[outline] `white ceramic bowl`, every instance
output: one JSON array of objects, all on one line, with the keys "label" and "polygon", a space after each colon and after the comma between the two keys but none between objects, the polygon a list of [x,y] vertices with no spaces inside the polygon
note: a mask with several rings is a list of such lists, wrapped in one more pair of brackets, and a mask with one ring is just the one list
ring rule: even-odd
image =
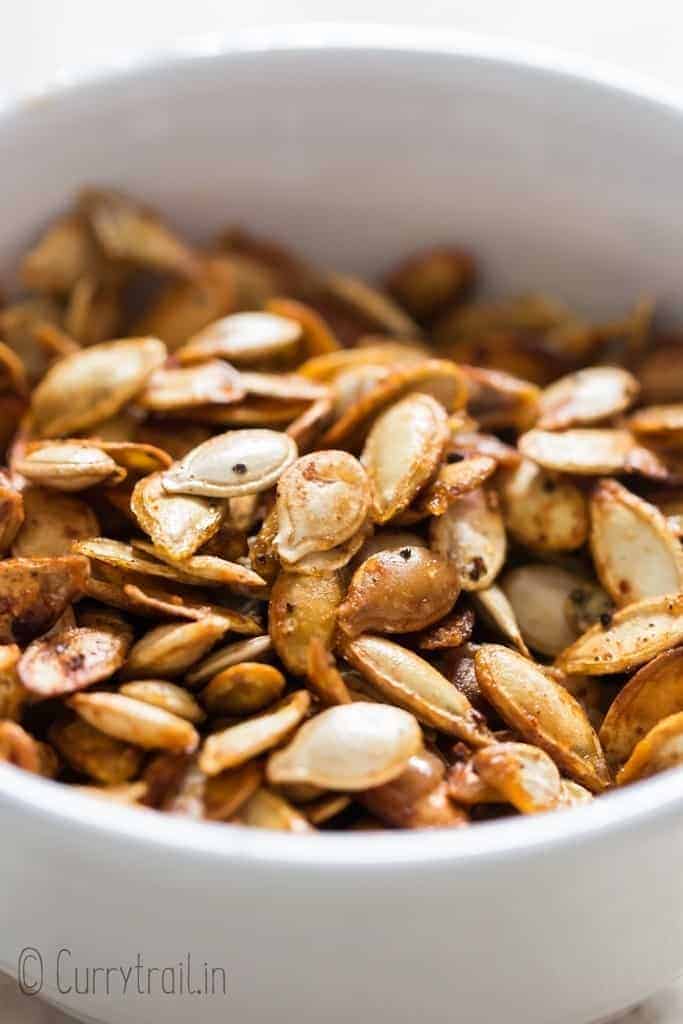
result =
[{"label": "white ceramic bowl", "polygon": [[[0,966],[13,971],[24,946],[41,954],[43,994],[81,1016],[107,1022],[186,1022],[195,1013],[204,1022],[425,1022],[578,1024],[631,1004],[670,980],[683,965],[683,777],[677,772],[597,801],[586,809],[450,832],[293,837],[117,809],[6,767],[0,769]],[[295,242],[311,257],[372,274],[419,244],[452,239],[474,246],[493,289],[545,288],[604,313],[626,308],[636,294],[652,288],[668,309],[681,315],[683,120],[679,103],[589,69],[574,73],[560,62],[443,35],[328,27],[239,35],[218,47],[125,68],[6,110],[0,119],[2,181],[1,262],[6,270],[39,226],[85,181],[118,184],[174,213],[182,227],[201,237],[232,219]],[[202,985],[204,963],[227,970],[228,992],[209,998],[180,995],[180,967],[174,976],[175,997],[161,993],[161,975],[146,976],[146,968],[177,964],[192,954],[195,988]],[[35,952],[23,958],[24,984],[36,987],[42,975]],[[118,966],[134,965],[139,952],[145,965],[139,985],[134,972],[124,996]],[[92,967],[111,967],[108,995],[102,975],[84,975]]]}]

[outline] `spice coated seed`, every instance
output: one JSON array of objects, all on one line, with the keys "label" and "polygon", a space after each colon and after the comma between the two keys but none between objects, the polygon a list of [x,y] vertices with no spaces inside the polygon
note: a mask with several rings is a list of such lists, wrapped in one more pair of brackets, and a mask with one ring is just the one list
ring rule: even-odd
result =
[{"label": "spice coated seed", "polygon": [[89,188],[25,253],[19,275],[27,293],[0,308],[0,673],[0,760],[108,801],[222,823],[296,833],[363,827],[402,829],[471,827],[478,820],[580,807],[610,789],[683,765],[683,344],[657,332],[648,298],[609,324],[592,323],[549,297],[530,294],[490,302],[473,299],[477,263],[460,245],[423,250],[394,267],[381,287],[311,265],[292,252],[238,229],[225,232],[204,249],[189,245],[154,211],[117,192]]}]

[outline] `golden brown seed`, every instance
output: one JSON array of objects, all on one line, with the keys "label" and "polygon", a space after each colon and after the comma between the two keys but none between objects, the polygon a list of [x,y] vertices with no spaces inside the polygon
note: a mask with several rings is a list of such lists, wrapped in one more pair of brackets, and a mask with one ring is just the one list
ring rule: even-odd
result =
[{"label": "golden brown seed", "polygon": [[607,615],[603,622],[598,623],[582,635],[557,658],[557,665],[569,674],[602,675],[625,671],[648,662],[657,655],[683,642],[683,595],[676,594],[650,598],[628,605],[611,616]]},{"label": "golden brown seed", "polygon": [[76,282],[69,295],[68,302],[64,315],[64,326],[67,336],[74,339],[80,346],[89,347],[117,337],[122,320],[124,273],[111,273],[106,276],[94,270],[87,272]]},{"label": "golden brown seed", "polygon": [[193,555],[181,560],[171,558],[157,549],[151,543],[136,540],[132,543],[136,549],[142,551],[145,555],[156,558],[179,571],[181,575],[191,576],[196,583],[225,586],[238,586],[260,589],[265,582],[257,573],[245,566],[213,555]]},{"label": "golden brown seed", "polygon": [[207,708],[212,714],[245,715],[258,711],[272,704],[281,696],[286,684],[285,678],[279,670],[269,665],[256,662],[243,662],[227,668],[216,674],[202,692],[202,700]]},{"label": "golden brown seed", "polygon": [[626,430],[576,428],[559,433],[533,429],[519,439],[519,448],[523,455],[549,470],[591,476],[637,471],[656,476],[665,476],[666,472],[655,455],[640,448],[633,435]]},{"label": "golden brown seed", "polygon": [[506,527],[515,539],[525,546],[542,552],[570,551],[581,547],[587,539],[589,526],[588,503],[586,496],[571,480],[549,473],[528,459],[523,459],[517,468],[503,473],[500,488]]},{"label": "golden brown seed", "polygon": [[74,441],[45,444],[29,453],[15,462],[15,470],[28,480],[41,486],[65,492],[79,491],[106,481],[111,484],[119,483],[127,473],[118,466],[110,456],[97,448],[86,443]]},{"label": "golden brown seed", "polygon": [[195,729],[188,721],[158,707],[117,693],[79,693],[66,702],[84,720],[107,735],[127,743],[147,749],[161,749],[182,753],[191,753],[198,747],[199,737]]},{"label": "golden brown seed", "polygon": [[202,619],[184,623],[158,626],[147,633],[134,645],[129,654],[125,666],[125,673],[128,678],[142,677],[157,678],[161,676],[174,677],[180,675],[189,667],[205,655],[208,651],[230,628],[230,623],[221,617],[214,615],[209,615]]},{"label": "golden brown seed", "polygon": [[301,834],[313,831],[312,827],[305,817],[283,798],[262,786],[252,795],[242,807],[237,818],[237,822],[247,826],[292,832]]},{"label": "golden brown seed", "polygon": [[613,768],[619,767],[628,759],[636,745],[659,721],[683,710],[683,648],[679,647],[661,654],[645,665],[632,677],[620,691],[611,705],[600,729],[600,738],[608,761]]},{"label": "golden brown seed", "polygon": [[72,720],[57,720],[49,729],[49,739],[72,768],[81,773],[89,776],[104,785],[118,785],[129,781],[138,775],[142,762],[142,751],[130,745],[108,736],[81,719],[76,718]]},{"label": "golden brown seed", "polygon": [[410,757],[404,770],[397,778],[380,786],[369,789],[358,795],[357,800],[374,815],[389,826],[401,828],[413,828],[455,827],[467,824],[467,818],[462,809],[456,807],[450,799],[444,779],[444,765],[435,755],[423,750]]},{"label": "golden brown seed", "polygon": [[646,353],[637,366],[637,372],[641,387],[641,398],[648,403],[678,403],[683,393],[683,352],[677,337],[670,343],[658,344],[656,348]]},{"label": "golden brown seed", "polygon": [[336,667],[334,657],[325,647],[319,637],[313,637],[309,642],[307,662],[307,670],[308,686],[325,706],[350,703],[352,699],[343,677]]},{"label": "golden brown seed", "polygon": [[[169,453],[155,445],[140,442],[124,437],[110,437],[106,435],[116,434],[115,418],[97,426],[98,439],[90,439],[88,442],[112,457],[117,464],[136,476],[145,475],[168,468],[173,461]],[[122,435],[134,433],[138,428],[137,422],[133,417],[124,424]],[[121,413],[119,420],[124,417]]]},{"label": "golden brown seed", "polygon": [[67,293],[86,272],[91,265],[95,255],[95,246],[83,218],[76,214],[71,213],[52,222],[35,244],[24,256],[21,268],[22,283],[31,290],[48,292]]},{"label": "golden brown seed", "polygon": [[20,768],[37,774],[41,774],[41,758],[39,745],[35,739],[31,736],[16,722],[6,720],[0,722],[0,762],[6,762]]},{"label": "golden brown seed", "polygon": [[538,428],[548,430],[560,430],[575,426],[594,424],[623,412],[636,399],[639,389],[638,381],[623,368],[614,366],[596,366],[586,368],[556,380],[541,393],[539,401],[539,418],[536,424]]},{"label": "golden brown seed", "polygon": [[238,377],[240,386],[250,395],[271,399],[294,402],[299,401],[314,401],[328,397],[328,389],[322,385],[316,384],[301,375],[290,373],[281,373],[277,374],[252,371],[242,371]]},{"label": "golden brown seed", "polygon": [[494,584],[487,588],[472,593],[472,600],[478,612],[482,614],[483,619],[506,639],[510,641],[523,656],[530,657],[529,651],[521,632],[514,610],[505,593],[501,588]]},{"label": "golden brown seed", "polygon": [[423,629],[442,618],[451,610],[460,592],[460,578],[455,566],[421,547],[404,547],[396,551],[383,551],[371,556],[355,571],[344,602],[339,608],[338,624],[351,637],[364,632],[395,633],[411,632]]},{"label": "golden brown seed", "polygon": [[406,508],[435,472],[448,438],[447,417],[443,406],[429,394],[416,393],[408,396],[390,407],[377,418],[367,438],[361,459],[370,479],[373,490],[373,515],[377,522],[384,523]]},{"label": "golden brown seed", "polygon": [[494,435],[479,432],[466,427],[459,418],[459,413],[451,418],[456,421],[451,427],[452,438],[447,448],[446,458],[453,455],[461,455],[465,457],[486,456],[493,459],[501,468],[512,469],[520,463],[520,456],[517,450],[504,442]]},{"label": "golden brown seed", "polygon": [[26,558],[10,559],[0,562],[0,643],[25,642],[42,633],[56,621],[69,604],[83,595],[89,571],[87,560],[79,556],[67,556],[51,558]]},{"label": "golden brown seed", "polygon": [[325,383],[331,382],[343,372],[359,366],[374,365],[393,367],[397,364],[421,362],[425,357],[425,350],[416,342],[412,344],[402,343],[387,339],[378,343],[365,344],[355,348],[343,348],[326,354],[322,354],[309,359],[299,367],[298,372],[311,379]]},{"label": "golden brown seed", "polygon": [[330,398],[324,397],[313,402],[293,420],[289,424],[286,429],[286,433],[294,440],[300,454],[305,454],[316,445],[320,435],[329,422],[331,415],[332,404]]},{"label": "golden brown seed", "polygon": [[659,445],[665,448],[679,448],[683,440],[683,403],[653,406],[640,409],[629,418],[628,425],[631,430],[646,443],[651,443]]},{"label": "golden brown seed", "polygon": [[180,594],[160,586],[155,586],[145,581],[144,590],[133,584],[118,584],[91,578],[88,582],[86,590],[89,596],[131,613],[149,618],[177,618],[195,621],[210,615],[221,617],[226,621],[228,628],[238,632],[253,633],[259,631],[258,623],[250,617],[223,606],[213,604],[207,599],[194,599],[184,593]]},{"label": "golden brown seed", "polygon": [[208,256],[200,258],[197,276],[191,279],[169,281],[133,326],[134,331],[139,334],[149,334],[161,338],[168,346],[170,351],[175,351],[192,335],[217,318],[231,311],[235,306],[235,277],[232,265],[222,256]]},{"label": "golden brown seed", "polygon": [[20,720],[23,707],[29,696],[28,692],[20,681],[17,668],[21,653],[20,648],[14,644],[0,646],[0,719]]},{"label": "golden brown seed", "polygon": [[314,308],[303,303],[289,298],[273,297],[268,300],[265,305],[266,312],[292,320],[299,324],[302,332],[302,347],[307,356],[311,357],[339,350],[341,346],[331,329],[325,320]]},{"label": "golden brown seed", "polygon": [[481,716],[472,707],[466,697],[426,661],[407,649],[381,637],[364,636],[343,645],[344,655],[372,686],[388,699],[413,712],[420,721],[450,735],[454,735],[476,747],[484,745],[492,738]]},{"label": "golden brown seed", "polygon": [[683,590],[683,550],[678,539],[669,528],[665,518],[656,507],[629,491],[615,480],[602,480],[596,485],[591,500],[591,549],[597,573],[603,585],[618,606],[622,606],[638,600]]},{"label": "golden brown seed", "polygon": [[624,785],[679,766],[683,765],[683,712],[679,712],[664,719],[654,726],[636,746],[627,762],[617,775],[617,785]]},{"label": "golden brown seed", "polygon": [[77,352],[60,360],[51,367],[33,392],[32,412],[37,430],[42,437],[66,436],[89,428],[113,415],[140,391],[150,374],[163,363],[166,357],[166,349],[162,342],[153,337],[140,337],[102,343]]},{"label": "golden brown seed", "polygon": [[344,446],[356,450],[361,447],[367,434],[378,415],[405,396],[415,392],[433,397],[450,413],[462,407],[466,398],[466,386],[464,376],[460,368],[447,360],[425,359],[417,361],[411,359],[404,367],[392,368],[392,373],[364,395],[337,420],[322,438],[322,443],[329,447]]},{"label": "golden brown seed", "polygon": [[244,661],[254,661],[258,658],[266,656],[271,650],[271,638],[267,635],[250,637],[245,640],[241,640],[220,648],[192,667],[186,676],[186,682],[190,685],[197,685],[207,682],[216,675],[233,665],[237,665]]},{"label": "golden brown seed", "polygon": [[504,563],[506,552],[506,535],[496,493],[482,488],[464,495],[451,504],[445,514],[430,523],[430,536],[432,549],[455,566],[460,576],[462,588],[467,591],[486,589],[493,583]]},{"label": "golden brown seed", "polygon": [[387,279],[387,286],[391,294],[410,314],[418,319],[430,318],[450,307],[469,289],[475,279],[475,265],[472,256],[463,250],[441,245],[416,254],[395,268]]},{"label": "golden brown seed", "polygon": [[355,312],[376,329],[397,338],[406,337],[418,337],[420,333],[419,327],[387,294],[369,285],[359,278],[353,276],[330,272],[326,276],[326,288],[334,298],[342,301],[350,310]]},{"label": "golden brown seed", "polygon": [[273,586],[269,606],[269,629],[274,649],[287,669],[296,675],[305,675],[307,668],[307,657],[310,640],[317,636],[327,649],[332,649],[337,610],[344,597],[344,583],[339,572],[323,576],[309,576],[292,572],[281,572]]},{"label": "golden brown seed", "polygon": [[[98,572],[101,565],[105,567],[104,571],[117,582],[126,581],[131,573],[160,578],[178,584],[203,587],[207,584],[206,573],[202,576],[198,576],[181,567],[189,564],[189,559],[182,563],[165,563],[139,553],[131,545],[101,537],[86,541],[76,542],[73,546],[74,550],[86,555],[97,563]],[[259,633],[258,625],[254,619],[226,609],[224,614],[231,616],[235,631]],[[240,566],[240,578],[253,581],[254,574],[249,574]],[[145,542],[135,542],[143,546]],[[233,572],[230,577],[234,580]],[[149,586],[145,580],[145,587]]]},{"label": "golden brown seed", "polygon": [[529,660],[502,646],[485,644],[475,654],[475,666],[478,682],[485,696],[509,725],[521,734],[524,739],[546,751],[564,771],[592,790],[598,792],[609,785],[610,779],[608,768],[598,739],[581,705],[562,687]]},{"label": "golden brown seed", "polygon": [[399,517],[402,522],[412,520],[418,521],[428,515],[439,516],[444,514],[451,503],[461,496],[480,487],[496,471],[497,465],[494,459],[486,455],[475,455],[464,457],[462,461],[441,466],[434,480],[425,486],[412,503]]},{"label": "golden brown seed", "polygon": [[301,337],[301,326],[294,319],[271,312],[243,312],[227,316],[206,326],[186,342],[177,353],[180,363],[194,363],[216,358],[237,363],[250,363],[280,355],[291,350]]},{"label": "golden brown seed", "polygon": [[251,761],[236,768],[227,770],[206,780],[204,791],[205,816],[210,820],[225,821],[233,817],[260,787],[264,777],[264,767],[260,761]]},{"label": "golden brown seed", "polygon": [[206,716],[202,709],[192,695],[185,689],[167,681],[150,679],[130,682],[120,686],[119,693],[126,697],[144,702],[195,724],[201,723]]},{"label": "golden brown seed", "polygon": [[218,501],[194,496],[169,494],[163,488],[160,473],[154,473],[140,480],[136,485],[131,496],[130,507],[140,526],[151,538],[154,546],[170,559],[181,560],[190,556],[219,531],[225,512],[225,506]]},{"label": "golden brown seed", "polygon": [[538,410],[539,390],[534,384],[500,370],[465,365],[461,367],[466,379],[469,392],[467,406],[468,411],[483,429],[505,429],[524,430],[531,426],[536,418]]},{"label": "golden brown seed", "polygon": [[351,797],[345,794],[333,793],[322,797],[310,803],[305,808],[305,814],[308,821],[314,826],[318,826],[327,822],[334,818],[345,810],[351,803]]},{"label": "golden brown seed", "polygon": [[572,780],[561,779],[561,794],[560,807],[573,808],[592,802],[593,796],[587,789]]},{"label": "golden brown seed", "polygon": [[148,763],[144,776],[148,789],[147,804],[168,813],[181,815],[190,819],[199,820],[205,816],[204,798],[207,778],[197,765],[196,756],[191,755],[163,752],[153,756]]},{"label": "golden brown seed", "polygon": [[142,266],[192,276],[196,270],[196,262],[191,250],[170,231],[153,211],[135,202],[128,197],[113,190],[87,189],[81,194],[79,206],[89,225],[95,238],[110,260],[130,262]]},{"label": "golden brown seed", "polygon": [[485,783],[500,793],[502,798],[510,803],[523,814],[541,813],[556,808],[562,799],[562,793],[560,773],[548,754],[537,747],[522,743],[498,743],[477,752],[473,759],[473,768]]},{"label": "golden brown seed", "polygon": [[391,370],[388,366],[370,363],[358,364],[337,374],[331,387],[331,393],[333,401],[332,408],[333,419],[338,419],[391,374]]},{"label": "golden brown seed", "polygon": [[215,775],[227,768],[235,767],[274,747],[289,735],[304,718],[310,705],[310,696],[306,691],[298,690],[266,713],[225,729],[208,737],[203,746],[199,756],[199,767],[209,775]]},{"label": "golden brown seed", "polygon": [[280,558],[288,564],[294,564],[311,553],[326,552],[344,543],[358,533],[367,518],[370,501],[367,477],[359,461],[346,452],[330,450],[313,453],[299,458],[280,478],[277,488],[277,508],[278,528],[274,540],[274,546]]},{"label": "golden brown seed", "polygon": [[164,489],[171,493],[193,494],[208,497],[228,498],[267,490],[294,461],[297,455],[296,445],[288,435],[265,429],[248,429],[227,432],[214,437],[195,448],[163,475],[162,482]]},{"label": "golden brown seed", "polygon": [[10,547],[22,525],[25,518],[25,511],[21,493],[13,486],[8,475],[0,469],[0,557]]},{"label": "golden brown seed", "polygon": [[64,630],[33,641],[22,655],[18,668],[22,683],[28,690],[42,698],[71,693],[110,677],[123,665],[130,646],[130,638],[125,632],[106,628],[92,628],[84,626]]},{"label": "golden brown seed", "polygon": [[182,411],[193,407],[215,404],[222,405],[240,401],[245,395],[246,391],[237,372],[228,364],[219,360],[213,360],[187,368],[160,368],[150,377],[144,390],[138,399],[138,404],[144,408],[156,412],[171,413],[177,409],[182,416]]},{"label": "golden brown seed", "polygon": [[24,520],[12,546],[12,553],[16,558],[70,555],[73,542],[98,536],[99,524],[95,513],[86,502],[75,497],[33,486],[29,486],[22,491]]},{"label": "golden brown seed", "polygon": [[415,718],[406,711],[385,704],[357,702],[329,708],[317,715],[299,729],[294,738],[286,747],[270,756],[265,770],[270,783],[308,783],[328,789],[346,791],[362,790],[390,781],[402,772],[411,756],[419,750],[422,742],[421,731]]}]

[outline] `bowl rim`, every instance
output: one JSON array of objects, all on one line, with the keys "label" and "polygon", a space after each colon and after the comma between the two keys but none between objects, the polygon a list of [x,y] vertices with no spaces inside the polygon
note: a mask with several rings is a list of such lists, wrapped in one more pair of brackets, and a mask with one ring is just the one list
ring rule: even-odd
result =
[{"label": "bowl rim", "polygon": [[[108,842],[128,842],[172,849],[179,855],[288,870],[411,870],[426,863],[451,868],[455,860],[463,871],[515,857],[540,857],[559,847],[577,847],[619,834],[624,839],[643,828],[670,823],[683,813],[683,769],[673,770],[622,791],[611,792],[588,805],[566,812],[480,823],[473,828],[409,832],[324,833],[297,835],[204,822],[117,806],[83,795],[72,787],[34,776],[10,765],[0,764],[0,814],[31,815],[39,824],[69,825],[76,843],[84,832]],[[602,93],[621,93],[626,101],[664,108],[680,117],[683,113],[683,95],[642,75],[531,44],[469,33],[402,26],[326,22],[239,29],[227,35],[208,35],[150,53],[129,52],[119,59],[65,73],[38,92],[6,92],[0,99],[0,131],[21,119],[92,90],[108,90],[186,68],[243,56],[278,52],[375,51],[414,55],[436,54],[464,61],[486,61],[515,70],[568,79],[574,86],[591,87]]]}]

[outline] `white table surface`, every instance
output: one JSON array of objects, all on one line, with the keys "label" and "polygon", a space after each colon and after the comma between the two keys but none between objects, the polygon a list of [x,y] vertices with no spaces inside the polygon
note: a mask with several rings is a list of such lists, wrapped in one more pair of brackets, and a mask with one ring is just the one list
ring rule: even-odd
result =
[{"label": "white table surface", "polygon": [[[413,0],[251,0],[247,5],[231,0],[117,0],[114,4],[88,0],[0,0],[2,23],[0,34],[0,98],[17,93],[33,94],[47,88],[57,78],[144,50],[162,50],[178,44],[185,38],[227,33],[236,27],[307,21],[385,22],[440,27],[523,40],[615,65],[655,79],[683,92],[683,61],[681,57],[683,6],[680,0],[573,0],[572,4],[549,0],[422,0],[417,6]],[[67,1019],[36,1000],[19,995],[13,982],[0,976],[0,1021],[4,1024],[66,1024]],[[622,1019],[623,1024],[681,1024],[683,1020],[683,982]]]}]

